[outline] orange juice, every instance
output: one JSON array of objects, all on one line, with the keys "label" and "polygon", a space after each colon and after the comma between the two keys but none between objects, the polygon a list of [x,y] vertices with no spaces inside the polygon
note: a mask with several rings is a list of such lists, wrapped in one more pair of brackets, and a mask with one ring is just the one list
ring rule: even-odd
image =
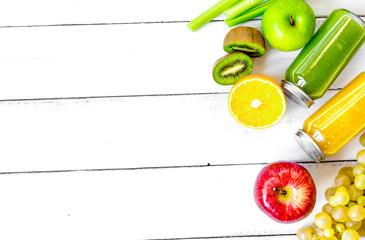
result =
[{"label": "orange juice", "polygon": [[317,161],[321,161],[328,155],[332,155],[338,152],[342,147],[363,130],[365,129],[365,72],[362,72],[313,114],[304,122],[303,128],[296,133],[296,140],[306,153],[313,159]]}]

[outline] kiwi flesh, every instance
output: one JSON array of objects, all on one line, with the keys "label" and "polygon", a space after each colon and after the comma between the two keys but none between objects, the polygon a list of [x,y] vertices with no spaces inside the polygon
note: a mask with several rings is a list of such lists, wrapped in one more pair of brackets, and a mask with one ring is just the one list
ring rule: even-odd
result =
[{"label": "kiwi flesh", "polygon": [[253,68],[253,63],[251,58],[245,54],[241,52],[235,51],[237,52],[230,53],[218,59],[215,63],[213,67],[213,77],[215,81],[219,84],[224,85],[232,85],[238,81],[238,80],[247,75],[250,74]]},{"label": "kiwi flesh", "polygon": [[250,27],[243,26],[239,26],[230,30],[226,35],[224,41],[224,50],[229,53],[236,51],[240,51],[245,53],[251,57],[258,57],[264,55],[266,51],[265,40],[262,34],[258,29]]}]

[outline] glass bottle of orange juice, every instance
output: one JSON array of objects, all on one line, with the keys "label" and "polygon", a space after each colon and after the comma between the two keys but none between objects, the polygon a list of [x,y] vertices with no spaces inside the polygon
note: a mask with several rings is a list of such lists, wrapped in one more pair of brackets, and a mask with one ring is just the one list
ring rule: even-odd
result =
[{"label": "glass bottle of orange juice", "polygon": [[295,136],[298,143],[307,154],[314,160],[319,162],[325,159],[326,155],[332,155],[338,152],[342,147],[363,130],[365,129],[365,72],[362,72],[320,108],[315,112],[305,121],[302,129],[298,130]]}]

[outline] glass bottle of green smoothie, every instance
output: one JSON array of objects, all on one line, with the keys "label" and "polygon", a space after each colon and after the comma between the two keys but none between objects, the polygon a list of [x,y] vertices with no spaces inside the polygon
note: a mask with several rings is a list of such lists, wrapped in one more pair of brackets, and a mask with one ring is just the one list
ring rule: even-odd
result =
[{"label": "glass bottle of green smoothie", "polygon": [[300,105],[309,108],[314,102],[314,100],[322,97],[345,67],[357,51],[365,41],[365,22],[359,17],[350,11],[343,9],[337,9],[332,12],[305,47],[302,50],[286,71],[286,77],[282,82],[282,86],[285,94],[288,98]]}]

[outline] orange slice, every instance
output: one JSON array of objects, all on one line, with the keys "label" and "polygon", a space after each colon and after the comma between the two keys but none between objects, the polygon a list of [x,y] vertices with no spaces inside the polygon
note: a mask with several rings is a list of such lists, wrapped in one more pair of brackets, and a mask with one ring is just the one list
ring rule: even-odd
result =
[{"label": "orange slice", "polygon": [[230,113],[239,123],[246,127],[256,129],[262,129],[270,127],[278,123],[284,115],[286,110],[286,102],[284,94],[280,86],[276,80],[264,75],[248,75],[236,82],[230,91],[228,103]]}]

